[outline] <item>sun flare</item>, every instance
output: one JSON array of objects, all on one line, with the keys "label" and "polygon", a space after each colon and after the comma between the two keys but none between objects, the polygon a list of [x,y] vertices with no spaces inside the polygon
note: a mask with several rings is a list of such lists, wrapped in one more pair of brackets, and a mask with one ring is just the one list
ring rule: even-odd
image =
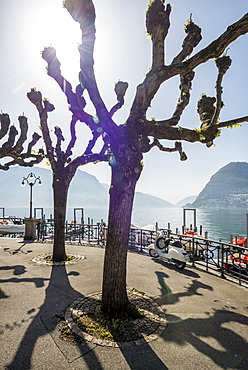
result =
[{"label": "sun flare", "polygon": [[24,39],[30,53],[34,56],[41,52],[46,47],[51,46],[55,48],[58,57],[61,63],[61,69],[66,75],[75,74],[75,68],[79,69],[79,58],[78,47],[81,42],[81,34],[79,24],[73,21],[60,0],[49,0],[46,7],[43,2],[36,2],[30,3],[28,8],[27,8],[25,25],[22,30]]}]

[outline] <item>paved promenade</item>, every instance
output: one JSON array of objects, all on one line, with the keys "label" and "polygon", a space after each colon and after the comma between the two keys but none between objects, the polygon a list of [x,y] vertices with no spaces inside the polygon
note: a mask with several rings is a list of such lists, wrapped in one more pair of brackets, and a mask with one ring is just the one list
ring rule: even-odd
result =
[{"label": "paved promenade", "polygon": [[200,370],[231,369],[248,370],[248,289],[214,276],[189,265],[182,271],[176,270],[173,264],[154,261],[147,255],[128,252],[128,272],[127,283],[128,287],[137,289],[157,298],[157,302],[164,310],[168,323],[161,336],[147,344],[117,348],[102,346],[86,342],[79,346],[70,344],[59,339],[58,320],[63,317],[67,307],[75,300],[101,290],[104,249],[96,247],[67,245],[67,253],[81,254],[86,258],[74,265],[58,266],[53,267],[35,264],[31,260],[38,255],[52,252],[52,245],[33,242],[28,243],[20,239],[0,237],[0,318],[0,369],[26,370],[30,369],[39,370],[87,369],[122,370],[130,369],[139,370],[159,369],[180,370],[191,369]]}]

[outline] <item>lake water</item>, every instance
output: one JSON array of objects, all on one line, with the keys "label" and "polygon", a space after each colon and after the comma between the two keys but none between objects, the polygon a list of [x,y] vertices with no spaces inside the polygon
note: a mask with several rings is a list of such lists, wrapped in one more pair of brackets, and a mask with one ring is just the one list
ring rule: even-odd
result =
[{"label": "lake water", "polygon": [[[246,236],[246,217],[247,209],[197,209],[196,214],[196,224],[199,230],[200,225],[202,225],[203,233],[208,232],[209,239],[215,240],[230,241],[230,233],[234,236]],[[138,227],[142,227],[149,224],[155,225],[157,221],[160,228],[167,228],[169,222],[171,230],[175,232],[177,227],[181,233],[183,221],[183,208],[137,208],[133,210],[132,224]],[[88,223],[88,218],[93,219],[94,223],[100,222],[103,219],[106,223],[108,215],[106,208],[84,208],[84,222]],[[5,208],[5,215],[21,217],[29,217],[29,208]],[[193,215],[193,211],[186,211],[186,227],[194,224]],[[74,218],[74,208],[68,208],[67,213],[67,219],[70,223]],[[52,213],[52,209],[44,209],[45,218],[49,218]],[[81,211],[77,211],[76,216],[78,223],[81,219]],[[40,213],[37,209],[36,217],[40,217]]]}]

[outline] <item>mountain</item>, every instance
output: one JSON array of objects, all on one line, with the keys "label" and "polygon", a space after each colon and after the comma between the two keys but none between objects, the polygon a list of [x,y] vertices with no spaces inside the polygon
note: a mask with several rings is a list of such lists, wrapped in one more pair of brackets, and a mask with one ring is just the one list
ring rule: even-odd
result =
[{"label": "mountain", "polygon": [[190,196],[185,198],[178,202],[174,205],[175,207],[180,208],[184,206],[189,203],[193,203],[196,200],[197,196],[198,195],[192,195],[194,196]]},{"label": "mountain", "polygon": [[209,181],[204,188],[200,193],[196,200],[189,206],[196,208],[222,208],[241,207],[245,207],[248,199],[248,163],[244,162],[232,162],[223,167],[212,176]]},{"label": "mountain", "polygon": [[147,194],[140,192],[136,192],[135,194],[134,203],[134,207],[138,207],[155,208],[162,208],[175,207],[172,204],[160,198],[156,197],[152,195]]},{"label": "mountain", "polygon": [[[39,175],[42,182],[42,186],[37,186],[36,184],[32,187],[33,195],[33,207],[53,208],[52,179],[52,170],[39,167],[31,168],[16,166],[17,167],[12,167],[7,171],[0,170],[0,206],[5,208],[12,207],[10,208],[19,207],[25,208],[29,207],[30,195],[30,187],[26,184],[24,188],[20,186],[23,178],[28,176],[32,172],[38,177]],[[99,182],[95,176],[91,175],[86,172],[79,169],[76,173],[70,185],[68,197],[68,207],[76,208],[81,207],[108,207],[108,186]],[[151,195],[138,192],[135,195],[134,207],[173,207],[173,205],[160,198],[155,197]]]},{"label": "mountain", "polygon": [[[173,204],[166,201],[161,198],[148,194],[140,192],[136,192],[135,194],[134,203],[134,207],[138,208],[146,206],[144,207],[149,208],[163,208],[174,207],[174,205]],[[102,183],[100,184],[104,187],[106,188],[104,189],[109,189],[109,185]]]},{"label": "mountain", "polygon": [[[27,177],[29,173],[33,172],[38,177],[39,175],[42,182],[42,186],[33,185],[33,199],[34,207],[44,207],[52,208],[53,204],[52,185],[52,174],[51,170],[38,167],[32,168],[18,167],[11,167],[8,171],[0,171],[0,205],[4,207],[28,207],[30,194],[29,186],[25,183],[25,188],[21,187],[21,184],[23,177]],[[68,203],[71,207],[96,206],[105,206],[108,202],[108,195],[106,191],[95,177],[83,171],[79,170],[74,177],[69,190]]]}]

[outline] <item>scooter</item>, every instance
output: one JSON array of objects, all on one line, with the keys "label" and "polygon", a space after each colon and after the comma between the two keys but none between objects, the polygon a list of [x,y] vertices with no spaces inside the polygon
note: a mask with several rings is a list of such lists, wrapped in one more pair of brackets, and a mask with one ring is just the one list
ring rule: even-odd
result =
[{"label": "scooter", "polygon": [[149,254],[152,258],[156,258],[161,257],[169,261],[170,262],[174,262],[177,268],[181,270],[185,269],[186,263],[190,261],[190,257],[188,253],[183,248],[181,242],[178,240],[174,240],[174,238],[170,237],[171,238],[166,238],[160,234],[156,238],[153,244],[148,245]]}]

